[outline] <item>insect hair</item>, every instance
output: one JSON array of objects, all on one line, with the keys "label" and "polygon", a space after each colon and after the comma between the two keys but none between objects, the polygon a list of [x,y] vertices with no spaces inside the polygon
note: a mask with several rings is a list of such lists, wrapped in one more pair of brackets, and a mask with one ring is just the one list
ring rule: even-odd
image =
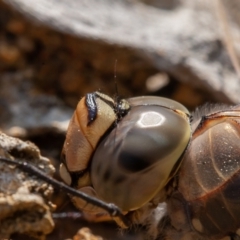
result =
[{"label": "insect hair", "polygon": [[214,113],[222,111],[229,109],[230,109],[234,106],[232,106],[228,104],[221,104],[211,103],[207,103],[201,106],[196,108],[192,114],[191,117],[191,123],[193,124],[201,119],[202,116],[205,116]]}]

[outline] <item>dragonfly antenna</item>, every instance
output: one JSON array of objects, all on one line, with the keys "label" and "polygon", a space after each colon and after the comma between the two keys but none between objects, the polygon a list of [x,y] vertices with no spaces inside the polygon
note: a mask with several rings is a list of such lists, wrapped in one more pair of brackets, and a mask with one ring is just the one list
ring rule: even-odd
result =
[{"label": "dragonfly antenna", "polygon": [[115,99],[118,104],[119,99],[119,95],[117,81],[117,73],[116,75],[117,69],[117,59],[115,59],[114,72],[114,76],[115,90]]}]

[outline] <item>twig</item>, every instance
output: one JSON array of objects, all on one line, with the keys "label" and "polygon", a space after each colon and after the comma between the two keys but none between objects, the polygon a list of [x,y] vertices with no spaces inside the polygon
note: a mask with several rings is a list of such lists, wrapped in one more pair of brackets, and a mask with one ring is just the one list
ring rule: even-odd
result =
[{"label": "twig", "polygon": [[1,161],[18,166],[19,169],[23,170],[23,171],[35,176],[51,185],[55,188],[59,188],[67,193],[80,198],[107,211],[112,217],[119,217],[123,223],[127,226],[131,225],[130,224],[130,221],[123,215],[121,211],[117,206],[112,203],[106,203],[103,201],[96,198],[90,196],[80,191],[78,191],[61,182],[58,181],[48,176],[43,172],[36,167],[26,162],[17,159],[13,160],[1,157],[0,156],[0,161]]}]

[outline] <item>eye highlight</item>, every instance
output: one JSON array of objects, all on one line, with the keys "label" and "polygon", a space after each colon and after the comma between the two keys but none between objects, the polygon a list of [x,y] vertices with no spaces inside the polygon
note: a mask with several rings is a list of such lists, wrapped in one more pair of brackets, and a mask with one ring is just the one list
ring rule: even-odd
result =
[{"label": "eye highlight", "polygon": [[137,122],[141,128],[145,128],[161,126],[164,121],[165,121],[165,117],[161,114],[156,112],[150,112],[146,113],[142,113],[139,120]]}]

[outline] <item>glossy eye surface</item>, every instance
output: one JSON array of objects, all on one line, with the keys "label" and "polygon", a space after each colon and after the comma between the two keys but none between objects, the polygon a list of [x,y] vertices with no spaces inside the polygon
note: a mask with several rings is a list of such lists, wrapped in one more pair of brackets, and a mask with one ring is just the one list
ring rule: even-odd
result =
[{"label": "glossy eye surface", "polygon": [[191,133],[187,109],[177,102],[168,99],[156,97],[137,97],[128,99],[131,108],[128,113],[118,124],[99,144],[92,158],[91,173],[91,181],[96,192],[99,197],[108,202],[112,202],[116,204],[124,211],[128,211],[138,209],[148,202],[159,192],[163,189],[180,164],[180,158],[189,142]]}]

